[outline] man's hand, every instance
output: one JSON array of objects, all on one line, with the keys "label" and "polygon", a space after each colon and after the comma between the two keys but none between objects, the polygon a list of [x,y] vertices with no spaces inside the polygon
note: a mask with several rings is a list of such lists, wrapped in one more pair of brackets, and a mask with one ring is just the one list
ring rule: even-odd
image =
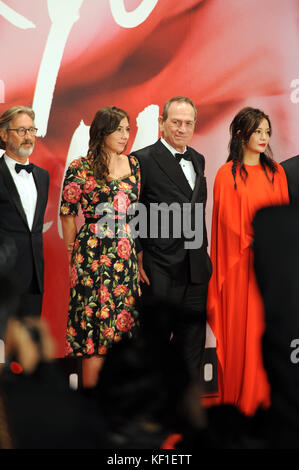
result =
[{"label": "man's hand", "polygon": [[150,283],[149,278],[148,279],[147,275],[144,270],[143,265],[143,251],[140,251],[137,256],[138,260],[138,264],[140,279],[140,280],[143,284],[145,282],[149,287]]}]

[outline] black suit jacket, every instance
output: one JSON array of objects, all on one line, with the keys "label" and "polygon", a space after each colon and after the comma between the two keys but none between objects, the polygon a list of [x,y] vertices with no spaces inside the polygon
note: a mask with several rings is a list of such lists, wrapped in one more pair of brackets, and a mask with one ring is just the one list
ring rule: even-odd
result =
[{"label": "black suit jacket", "polygon": [[[148,234],[147,238],[139,238],[140,248],[144,250],[144,255],[167,272],[172,279],[187,279],[194,283],[207,283],[212,273],[212,266],[207,251],[207,237],[205,221],[205,209],[207,197],[206,179],[204,175],[205,162],[204,157],[193,149],[187,148],[191,153],[192,161],[196,174],[196,180],[193,192],[178,162],[160,140],[154,144],[132,153],[139,159],[141,170],[141,187],[140,202],[147,208],[147,224]],[[171,230],[173,219],[180,212],[181,221],[186,216],[183,212],[183,204],[188,204],[191,209],[190,213],[191,221],[191,228],[194,229],[197,209],[195,203],[203,203],[203,217],[200,221],[201,227],[197,227],[197,237],[202,228],[203,238],[201,248],[187,249],[185,243],[191,240],[182,229],[179,235]],[[161,221],[158,221],[158,237],[150,236],[149,231],[153,226],[153,221],[151,217],[155,211],[151,211],[152,204],[162,204],[173,205],[178,209],[175,215],[170,212],[170,232],[168,237],[161,236]]]},{"label": "black suit jacket", "polygon": [[9,170],[2,155],[0,159],[0,235],[8,237],[13,240],[16,248],[16,259],[14,269],[14,279],[20,294],[27,293],[35,272],[40,293],[43,292],[44,263],[43,254],[43,240],[42,235],[45,209],[47,204],[49,183],[49,175],[47,171],[35,165],[32,171],[37,190],[37,201],[32,230],[30,230],[20,197]]},{"label": "black suit jacket", "polygon": [[288,183],[289,195],[291,204],[299,204],[299,155],[298,155],[280,163],[284,170],[285,171]]}]

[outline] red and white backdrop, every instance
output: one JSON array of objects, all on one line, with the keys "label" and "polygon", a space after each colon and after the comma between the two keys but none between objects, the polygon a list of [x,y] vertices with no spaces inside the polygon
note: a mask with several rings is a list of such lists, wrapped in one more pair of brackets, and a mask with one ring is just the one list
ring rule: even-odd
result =
[{"label": "red and white backdrop", "polygon": [[299,4],[298,0],[13,0],[0,0],[0,114],[11,105],[20,104],[34,106],[39,138],[31,160],[49,171],[51,180],[49,201],[46,213],[44,231],[45,269],[45,291],[43,316],[48,322],[57,343],[57,356],[63,356],[69,291],[67,261],[58,217],[60,193],[65,170],[71,160],[86,153],[89,127],[96,111],[103,106],[113,104],[125,109],[131,117],[131,134],[128,150],[140,148],[154,142],[158,136],[157,118],[164,101],[175,95],[187,95],[193,99],[199,109],[199,122],[191,145],[206,156],[206,170],[209,191],[207,213],[209,231],[211,220],[213,181],[217,170],[226,160],[230,121],[237,111],[246,105],[257,106],[270,115],[273,127],[272,147],[277,162],[299,153]]}]

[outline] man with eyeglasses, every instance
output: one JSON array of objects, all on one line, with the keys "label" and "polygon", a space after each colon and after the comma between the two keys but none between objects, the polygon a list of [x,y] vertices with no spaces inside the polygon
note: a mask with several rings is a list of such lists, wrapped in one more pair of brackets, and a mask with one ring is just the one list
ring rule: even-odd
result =
[{"label": "man with eyeglasses", "polygon": [[18,312],[20,317],[31,316],[40,316],[42,307],[44,267],[42,234],[43,228],[44,216],[48,199],[49,175],[47,171],[29,162],[29,157],[33,151],[35,143],[37,130],[34,124],[35,115],[33,109],[23,106],[13,106],[4,112],[0,117],[0,148],[6,151],[0,159],[0,237],[8,238],[14,242],[15,252],[14,254],[16,261],[12,272],[16,287],[16,295],[20,295],[20,303]]}]

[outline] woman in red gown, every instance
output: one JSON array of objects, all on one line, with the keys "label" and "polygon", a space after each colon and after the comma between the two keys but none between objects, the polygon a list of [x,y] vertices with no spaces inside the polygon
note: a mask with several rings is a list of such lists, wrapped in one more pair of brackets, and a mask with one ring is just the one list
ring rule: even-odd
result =
[{"label": "woman in red gown", "polygon": [[220,402],[234,404],[245,414],[252,415],[259,406],[266,407],[270,406],[270,390],[262,359],[261,341],[264,325],[263,305],[256,281],[253,264],[253,236],[252,221],[257,210],[265,206],[287,204],[289,200],[287,182],[283,168],[277,163],[273,161],[269,141],[271,134],[271,124],[268,116],[259,110],[247,107],[241,110],[235,117],[230,126],[231,138],[229,146],[229,156],[227,162],[219,169],[214,182],[214,198],[211,245],[211,257],[213,265],[213,274],[209,285],[208,302],[208,320],[217,341],[219,393]]}]

